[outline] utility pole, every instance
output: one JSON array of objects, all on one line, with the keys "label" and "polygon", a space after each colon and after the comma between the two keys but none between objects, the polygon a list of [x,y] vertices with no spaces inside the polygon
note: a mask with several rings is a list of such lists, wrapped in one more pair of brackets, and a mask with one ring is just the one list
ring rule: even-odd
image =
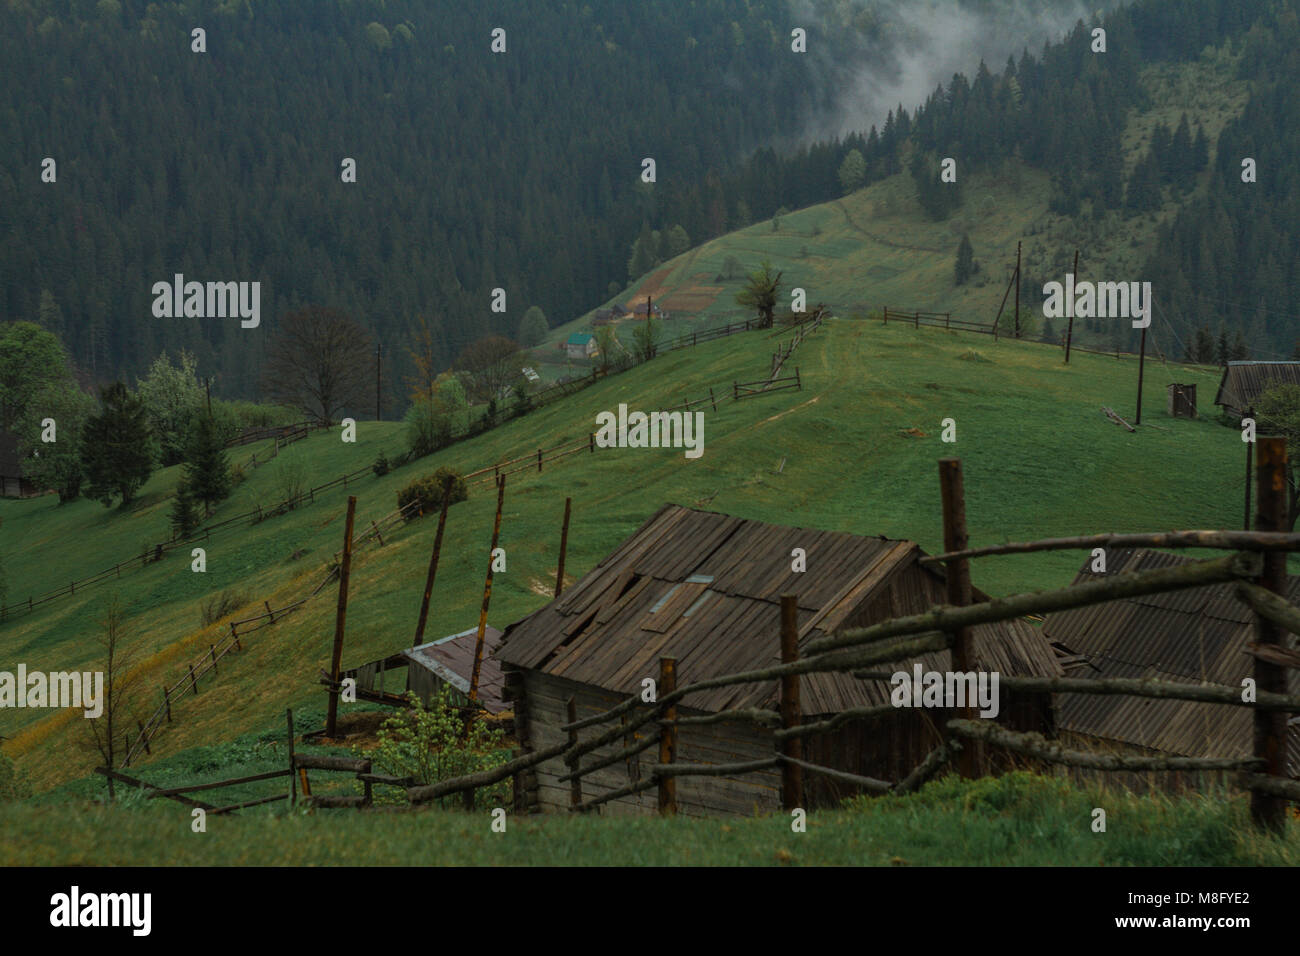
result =
[{"label": "utility pole", "polygon": [[1138,386],[1138,390],[1136,408],[1135,425],[1141,425],[1142,401],[1142,390],[1144,370],[1146,337],[1147,337],[1147,329],[1144,327],[1141,332],[1139,363]]},{"label": "utility pole", "polygon": [[332,653],[330,677],[332,681],[328,705],[326,737],[333,739],[336,735],[341,661],[345,627],[352,549],[352,542],[356,501],[356,496],[348,496],[344,543],[339,572],[339,587],[335,634]]},{"label": "utility pole", "polygon": [[[1068,306],[1070,314],[1067,331],[1065,357],[1065,365],[1069,363],[1074,315],[1074,310],[1072,306]],[[1078,278],[1078,259],[1079,255],[1077,247],[1074,257],[1074,269],[1073,273],[1074,281],[1077,286]]]},{"label": "utility pole", "polygon": [[1019,302],[1020,298],[1021,274],[1021,242],[1018,241],[1017,252],[1017,263],[1015,275],[1016,288],[1015,305],[1015,336],[1018,340],[1021,335]]}]

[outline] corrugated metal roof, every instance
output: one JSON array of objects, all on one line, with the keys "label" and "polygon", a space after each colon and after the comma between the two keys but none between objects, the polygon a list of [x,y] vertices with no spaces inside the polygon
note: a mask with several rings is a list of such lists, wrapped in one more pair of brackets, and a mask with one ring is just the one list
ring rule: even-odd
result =
[{"label": "corrugated metal roof", "polygon": [[[915,613],[945,601],[943,575],[917,564],[923,552],[912,542],[774,525],[667,504],[558,600],[508,627],[497,660],[626,694],[639,691],[644,677],[657,677],[659,656],[675,657],[682,683],[776,664],[779,660],[779,597],[782,592],[798,593],[800,641],[803,645],[851,623],[854,627],[895,614]],[[1060,667],[1039,630],[1020,620],[975,628],[976,654],[982,668],[1008,675],[1059,675]],[[889,685],[836,674],[804,676],[801,689],[805,713],[816,714],[888,702]],[[766,706],[775,701],[776,681],[756,685],[722,688],[693,695],[684,702],[691,707],[714,711],[733,706]],[[947,651],[919,658],[929,670],[948,670]],[[807,572],[791,571],[793,548],[807,552]]]},{"label": "corrugated metal roof", "polygon": [[1214,404],[1244,413],[1252,408],[1261,394],[1270,387],[1279,384],[1300,384],[1300,362],[1279,361],[1269,362],[1236,361],[1228,363],[1224,370]]},{"label": "corrugated metal roof", "polygon": [[[1042,628],[1046,638],[1085,658],[1092,667],[1072,673],[1100,678],[1145,678],[1240,687],[1242,679],[1253,674],[1254,658],[1245,652],[1245,644],[1255,639],[1252,613],[1235,597],[1230,583],[1104,603],[1049,615]],[[1122,695],[1057,694],[1057,725],[1061,729],[1181,755],[1234,757],[1250,755],[1252,744],[1252,719],[1247,709],[1185,701],[1154,700]],[[1117,574],[1174,566],[1194,560],[1178,555],[1148,550],[1106,550],[1107,575],[1092,574],[1089,556],[1074,583]],[[1289,742],[1291,774],[1300,776],[1300,725],[1293,725]],[[1288,593],[1293,603],[1300,594],[1300,576],[1288,578]],[[1288,677],[1290,693],[1300,693],[1300,671],[1291,670]]]}]

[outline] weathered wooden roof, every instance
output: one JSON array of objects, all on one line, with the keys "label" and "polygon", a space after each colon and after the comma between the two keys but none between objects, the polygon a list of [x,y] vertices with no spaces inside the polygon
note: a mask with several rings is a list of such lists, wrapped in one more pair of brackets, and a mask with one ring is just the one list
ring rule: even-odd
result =
[{"label": "weathered wooden roof", "polygon": [[[1048,640],[1086,659],[1086,665],[1072,671],[1073,676],[1143,678],[1182,682],[1204,682],[1240,688],[1242,679],[1253,674],[1254,659],[1244,647],[1254,639],[1251,611],[1233,597],[1231,583],[1099,604],[1049,615],[1042,628]],[[1061,694],[1057,702],[1058,728],[1184,756],[1249,757],[1252,746],[1252,718],[1249,709],[1194,702],[1157,700],[1121,695]],[[1193,559],[1157,551],[1111,549],[1107,551],[1107,575],[1179,565]],[[1293,726],[1289,741],[1291,774],[1300,774],[1300,726]],[[1300,600],[1300,577],[1288,577],[1288,598],[1293,604]],[[1291,670],[1288,678],[1291,693],[1300,693],[1300,671]],[[1089,570],[1092,560],[1089,556],[1075,583],[1099,577]]]},{"label": "weathered wooden roof", "polygon": [[[477,627],[403,651],[403,655],[415,665],[429,670],[464,694],[468,694],[477,639]],[[477,696],[480,703],[491,713],[498,713],[507,708],[502,695],[504,682],[501,667],[491,656],[500,644],[504,632],[489,625],[485,629],[483,659],[481,663]]]},{"label": "weathered wooden roof", "polygon": [[[943,575],[916,564],[923,553],[913,542],[775,525],[667,504],[560,598],[506,629],[499,661],[626,694],[640,691],[642,678],[657,677],[659,656],[676,658],[679,684],[779,663],[779,600],[781,593],[797,593],[800,646],[845,626],[856,626],[899,614],[917,613],[943,600]],[[1057,675],[1061,671],[1050,648],[1035,628],[1022,620],[975,628],[976,652],[981,667],[1009,675]],[[811,715],[888,702],[889,685],[838,674],[813,674],[801,679],[803,710]],[[726,687],[691,695],[683,702],[693,708],[715,711],[734,706],[768,706],[775,701],[776,681]],[[930,669],[947,670],[947,651],[918,658]],[[808,571],[792,571],[792,549],[805,550]]]},{"label": "weathered wooden roof", "polygon": [[1253,408],[1260,395],[1270,387],[1280,384],[1300,384],[1300,362],[1288,361],[1231,361],[1224,369],[1215,401],[1216,405],[1245,412]]}]

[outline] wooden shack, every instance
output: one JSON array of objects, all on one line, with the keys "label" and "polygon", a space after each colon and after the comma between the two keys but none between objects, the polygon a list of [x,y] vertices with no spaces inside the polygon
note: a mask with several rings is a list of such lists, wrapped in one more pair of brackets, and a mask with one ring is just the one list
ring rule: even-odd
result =
[{"label": "wooden shack", "polygon": [[[1233,597],[1233,584],[1221,584],[1098,604],[1048,615],[1042,630],[1059,654],[1067,676],[1098,678],[1146,678],[1184,683],[1209,683],[1240,689],[1244,678],[1252,676],[1254,661],[1247,648],[1255,639],[1251,610]],[[1247,708],[1120,695],[1058,694],[1056,701],[1057,728],[1063,743],[1079,749],[1205,757],[1245,758],[1253,753],[1252,714]],[[1106,553],[1106,576],[1179,565],[1193,559],[1158,551],[1109,549]],[[1173,790],[1205,783],[1205,775],[1162,772],[1142,776],[1105,773],[1106,780],[1145,789],[1151,786]],[[1288,773],[1300,777],[1300,718],[1292,718],[1288,740]],[[1300,577],[1288,577],[1288,598],[1293,605],[1300,601]],[[1091,555],[1074,581],[1080,583],[1103,576],[1091,571]],[[1290,670],[1289,693],[1300,694],[1300,671]],[[1074,776],[1088,779],[1092,774],[1080,771]]]},{"label": "wooden shack", "polygon": [[1300,361],[1230,361],[1224,369],[1215,401],[1229,416],[1239,419],[1247,415],[1255,406],[1260,396],[1269,389],[1278,385],[1289,384],[1300,385]]},{"label": "wooden shack", "polygon": [[[507,628],[496,657],[505,671],[505,695],[515,708],[516,732],[525,751],[541,749],[566,740],[567,700],[574,698],[578,720],[595,715],[642,691],[645,678],[657,679],[659,657],[676,659],[679,684],[779,663],[779,595],[798,594],[799,646],[835,632],[925,610],[946,601],[942,571],[918,564],[923,551],[913,542],[775,525],[667,504],[560,598]],[[898,709],[882,719],[848,722],[832,733],[804,738],[805,760],[880,779],[899,780],[936,746],[947,711]],[[679,777],[676,787],[679,812],[692,815],[741,814],[775,810],[779,804],[779,771],[773,770],[734,778]],[[1005,675],[1058,676],[1061,672],[1051,649],[1031,624],[1018,620],[974,628],[978,667]],[[771,729],[733,721],[679,729],[677,759],[684,762],[723,763],[771,757],[776,749]],[[889,704],[888,681],[857,679],[847,674],[813,674],[801,678],[802,709],[808,721],[849,708]],[[562,811],[570,805],[570,784],[558,780],[567,770],[557,757],[519,775],[515,781],[516,808],[521,811]],[[702,715],[737,707],[776,708],[776,681],[688,694],[678,715]],[[642,780],[658,757],[653,748],[582,778],[584,800]],[[1053,732],[1050,696],[1003,694],[998,721],[1017,729]],[[820,775],[807,774],[806,803],[827,805],[855,792]],[[647,791],[603,804],[607,813],[654,813],[656,794]],[[946,651],[917,658],[927,670],[947,671],[950,654]],[[616,754],[640,736],[633,733],[625,742],[591,754],[591,761]],[[793,569],[795,548],[806,554],[806,570]],[[911,661],[879,667],[887,674],[912,665]]]},{"label": "wooden shack", "polygon": [[[449,700],[459,706],[467,704],[477,633],[476,627],[404,650],[344,671],[342,677],[356,679],[357,699],[397,705],[406,691],[414,692],[427,705],[446,686],[450,691]],[[503,678],[501,667],[489,656],[500,644],[503,632],[488,625],[484,638],[484,657],[481,667],[477,698],[480,705],[490,713],[497,714],[508,709],[502,697]]]},{"label": "wooden shack", "polygon": [[1189,384],[1171,383],[1167,385],[1167,396],[1168,400],[1167,411],[1171,417],[1181,417],[1195,419],[1197,415],[1196,383]]}]

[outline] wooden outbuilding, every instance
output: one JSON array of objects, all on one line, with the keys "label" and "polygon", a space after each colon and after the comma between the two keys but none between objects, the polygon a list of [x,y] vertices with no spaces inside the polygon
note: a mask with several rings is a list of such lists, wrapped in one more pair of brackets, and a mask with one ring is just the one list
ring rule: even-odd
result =
[{"label": "wooden outbuilding", "polygon": [[1300,361],[1230,361],[1224,369],[1215,401],[1227,414],[1238,419],[1246,416],[1255,406],[1259,397],[1268,389],[1278,385],[1287,384],[1300,385]]},{"label": "wooden outbuilding", "polygon": [[[467,703],[477,632],[477,627],[448,636],[343,671],[343,678],[355,678],[358,699],[400,705],[402,695],[408,691],[414,692],[427,706],[446,685],[452,703],[461,707]],[[502,668],[489,656],[500,644],[503,632],[489,625],[485,630],[484,653],[477,696],[479,703],[492,715],[509,709],[502,697]]]},{"label": "wooden outbuilding", "polygon": [[1172,417],[1197,418],[1197,411],[1196,384],[1169,383],[1167,387],[1167,395],[1168,399],[1167,412]]},{"label": "wooden outbuilding", "polygon": [[22,461],[19,452],[19,440],[16,434],[0,430],[0,497],[29,497],[38,493],[35,485],[24,476]]},{"label": "wooden outbuilding", "polygon": [[[516,731],[524,751],[542,749],[566,740],[567,702],[572,697],[581,721],[642,692],[645,679],[657,679],[660,657],[676,659],[677,685],[779,663],[780,594],[797,594],[800,647],[844,628],[867,625],[946,603],[943,570],[917,564],[923,553],[914,542],[774,525],[667,504],[561,597],[507,628],[496,657],[505,672],[505,695],[515,708]],[[898,781],[940,742],[939,730],[949,711],[900,708],[881,719],[847,722],[835,732],[804,738],[804,760],[878,779]],[[679,777],[677,783],[678,812],[693,815],[742,814],[778,809],[780,772],[773,770],[734,778]],[[1017,620],[974,628],[978,669],[1009,675],[1057,676],[1062,672],[1051,649],[1031,623]],[[776,750],[772,730],[751,723],[730,721],[679,728],[677,761],[726,763],[771,757]],[[801,677],[802,710],[808,722],[850,708],[890,704],[890,683],[835,673]],[[554,811],[570,807],[565,765],[557,757],[519,775],[514,782],[517,810]],[[688,694],[678,716],[703,715],[737,707],[776,709],[777,681]],[[998,721],[1015,729],[1053,732],[1050,696],[1003,693]],[[582,778],[584,800],[640,781],[658,757],[654,748]],[[811,773],[805,776],[806,803],[825,806],[853,793],[853,789]],[[607,813],[654,813],[656,796],[649,791],[603,804]],[[916,658],[927,671],[948,671],[950,654],[946,651]],[[625,742],[593,753],[587,760],[611,756],[638,740],[648,725]],[[887,674],[913,666],[909,661],[879,667]],[[796,548],[806,554],[806,570],[796,570]]]},{"label": "wooden outbuilding", "polygon": [[[1104,603],[1048,615],[1042,630],[1059,654],[1067,676],[1098,678],[1130,678],[1213,684],[1240,689],[1244,678],[1252,677],[1254,662],[1248,646],[1256,640],[1251,610],[1233,597],[1233,584],[1221,584]],[[1062,742],[1079,749],[1204,757],[1246,758],[1253,753],[1252,714],[1247,708],[1123,695],[1061,694],[1056,699],[1056,723]],[[1147,549],[1106,551],[1106,575],[1092,572],[1090,556],[1074,581],[1078,584],[1106,576],[1179,565],[1193,559]],[[1143,789],[1151,785],[1170,790],[1203,783],[1203,776],[1160,771],[1144,779],[1127,774],[1106,773],[1106,780],[1120,780]],[[1288,773],[1300,777],[1300,718],[1292,717],[1288,738]],[[1287,600],[1300,603],[1300,577],[1289,576]],[[1289,693],[1300,694],[1300,671],[1290,670]]]}]

